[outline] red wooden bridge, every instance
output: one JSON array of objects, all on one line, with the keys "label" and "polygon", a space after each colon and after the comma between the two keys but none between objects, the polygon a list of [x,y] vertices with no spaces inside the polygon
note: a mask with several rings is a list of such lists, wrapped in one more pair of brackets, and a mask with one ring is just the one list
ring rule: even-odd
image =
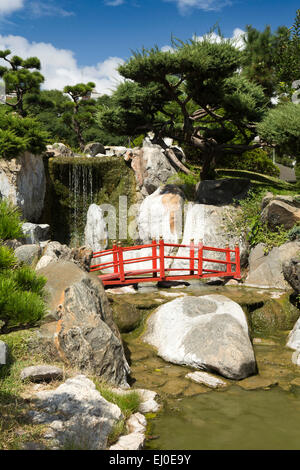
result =
[{"label": "red wooden bridge", "polygon": [[[102,281],[104,285],[123,285],[157,281],[171,281],[206,278],[217,277],[228,277],[240,279],[240,253],[238,244],[233,250],[227,244],[225,248],[219,248],[204,246],[202,242],[195,244],[192,239],[189,245],[184,245],[167,243],[161,238],[159,241],[153,240],[151,244],[141,245],[129,247],[123,247],[119,244],[114,243],[112,248],[107,250],[96,252],[93,255],[94,260],[100,258],[101,264],[95,264],[90,267],[91,272],[99,271],[103,273],[98,276]],[[144,249],[148,249],[152,256],[143,256],[134,258],[124,259],[125,253]],[[189,256],[181,256],[165,254],[165,247],[168,254],[170,248],[185,248]],[[187,267],[166,267],[166,260],[185,260]],[[148,262],[149,269],[130,270],[130,265],[144,262]],[[214,259],[208,256],[207,252],[211,252],[221,254],[224,259]],[[110,257],[110,261],[103,262],[108,255]],[[214,269],[216,264],[219,264],[218,269]],[[206,266],[213,264],[210,269]],[[108,270],[113,271],[105,274]]]}]

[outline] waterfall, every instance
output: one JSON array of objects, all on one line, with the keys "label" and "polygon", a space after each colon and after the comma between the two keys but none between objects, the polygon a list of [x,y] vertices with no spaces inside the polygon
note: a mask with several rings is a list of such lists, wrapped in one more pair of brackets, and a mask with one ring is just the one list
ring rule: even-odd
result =
[{"label": "waterfall", "polygon": [[75,162],[69,165],[69,176],[68,174],[69,182],[69,197],[71,212],[71,245],[76,246],[80,246],[83,242],[83,231],[86,221],[86,215],[89,207],[93,202],[93,170],[92,166],[84,164],[78,164]]}]

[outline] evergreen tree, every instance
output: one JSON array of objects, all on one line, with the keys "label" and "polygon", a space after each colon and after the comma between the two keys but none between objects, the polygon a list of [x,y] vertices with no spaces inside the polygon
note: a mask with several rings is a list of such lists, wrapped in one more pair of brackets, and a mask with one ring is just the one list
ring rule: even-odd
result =
[{"label": "evergreen tree", "polygon": [[10,101],[7,101],[7,105],[11,107],[22,116],[25,116],[24,101],[25,96],[29,93],[33,93],[38,94],[40,90],[40,85],[44,82],[44,78],[39,71],[41,67],[40,60],[36,57],[32,57],[25,59],[23,59],[18,56],[9,57],[12,52],[9,50],[2,50],[0,53],[0,59],[3,59],[8,65],[7,67],[3,66],[0,66],[0,77],[2,77],[6,86],[6,93],[8,94],[15,93],[16,98]]},{"label": "evergreen tree", "polygon": [[[187,144],[199,149],[203,157],[202,179],[211,179],[214,175],[214,168],[218,160],[229,153],[239,155],[260,145],[252,142],[255,135],[255,122],[260,121],[265,110],[266,100],[262,87],[250,81],[239,73],[242,61],[241,53],[229,41],[223,40],[219,43],[213,43],[207,38],[202,41],[176,42],[175,52],[162,52],[157,47],[136,53],[123,65],[119,67],[119,72],[127,81],[120,85],[112,97],[114,106],[98,113],[98,123],[106,129],[117,134],[135,136],[152,130],[155,134],[155,141],[164,147],[163,137],[170,137],[182,144]],[[175,157],[167,150],[169,158]]]},{"label": "evergreen tree", "polygon": [[80,83],[73,86],[68,86],[64,87],[64,93],[68,94],[71,99],[70,101],[66,103],[64,107],[63,118],[66,123],[71,126],[76,135],[77,142],[81,150],[83,150],[85,145],[84,130],[88,129],[94,122],[94,117],[96,110],[96,101],[91,98],[91,93],[95,87],[94,83],[90,82],[86,84]]}]

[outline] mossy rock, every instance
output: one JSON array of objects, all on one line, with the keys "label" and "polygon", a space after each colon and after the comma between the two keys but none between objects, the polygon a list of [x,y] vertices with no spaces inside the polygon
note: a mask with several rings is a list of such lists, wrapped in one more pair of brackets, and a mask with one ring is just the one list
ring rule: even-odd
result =
[{"label": "mossy rock", "polygon": [[119,211],[119,196],[127,196],[128,208],[136,202],[136,183],[134,173],[131,168],[127,166],[123,158],[117,157],[90,158],[82,157],[58,157],[44,160],[46,172],[47,186],[45,200],[45,206],[40,223],[46,222],[50,224],[52,231],[52,239],[74,246],[82,243],[87,211],[90,204],[109,204],[115,207],[116,211],[117,230],[116,239],[118,235]]},{"label": "mossy rock", "polygon": [[290,294],[286,293],[279,298],[266,300],[263,306],[253,311],[250,317],[250,323],[253,334],[274,334],[279,330],[283,331],[292,329],[300,314],[299,310],[294,305],[290,303]]},{"label": "mossy rock", "polygon": [[134,305],[128,302],[114,300],[111,305],[113,313],[114,320],[118,327],[121,333],[127,333],[137,328],[140,324],[143,317],[143,313]]}]

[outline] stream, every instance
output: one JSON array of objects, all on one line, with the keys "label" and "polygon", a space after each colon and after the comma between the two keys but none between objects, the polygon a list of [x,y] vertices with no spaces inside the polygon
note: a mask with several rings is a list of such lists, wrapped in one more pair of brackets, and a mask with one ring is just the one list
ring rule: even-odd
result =
[{"label": "stream", "polygon": [[252,338],[259,374],[240,381],[226,380],[228,387],[217,391],[193,382],[184,377],[194,369],[169,363],[158,357],[154,348],[143,342],[142,338],[146,319],[155,308],[155,302],[173,300],[163,296],[171,292],[199,295],[216,292],[228,295],[231,290],[231,297],[246,295],[259,301],[259,296],[270,296],[270,292],[248,290],[234,294],[235,289],[210,287],[190,288],[149,291],[145,290],[140,294],[118,296],[144,310],[144,321],[141,327],[130,333],[122,335],[129,358],[133,388],[146,388],[158,392],[162,408],[158,413],[147,416],[149,425],[146,449],[165,450],[243,450],[300,449],[300,368],[294,365],[291,359],[293,351],[285,346],[288,331],[279,331],[272,335]]}]

